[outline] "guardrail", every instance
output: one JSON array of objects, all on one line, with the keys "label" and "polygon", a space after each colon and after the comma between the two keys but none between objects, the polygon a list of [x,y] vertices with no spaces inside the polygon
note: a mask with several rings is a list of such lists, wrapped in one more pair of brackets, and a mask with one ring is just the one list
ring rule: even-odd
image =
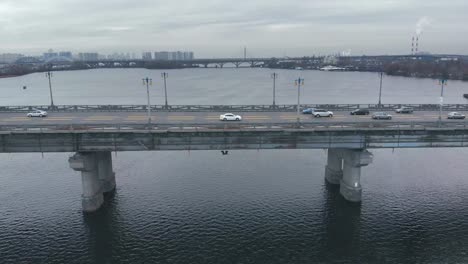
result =
[{"label": "guardrail", "polygon": [[[208,105],[171,105],[167,106],[161,105],[151,105],[151,111],[162,112],[292,112],[297,111],[297,105]],[[142,112],[147,111],[147,105],[57,105],[53,107],[45,105],[37,105],[33,106],[0,106],[0,112],[27,112],[37,109],[52,112]],[[335,111],[350,111],[361,108],[366,108],[372,111],[389,111],[394,110],[402,106],[406,106],[413,107],[415,111],[438,111],[440,106],[437,104],[383,104],[379,106],[378,104],[302,104],[299,109],[312,108],[317,108]],[[447,104],[443,106],[443,111],[468,111],[468,104]]]},{"label": "guardrail", "polygon": [[258,131],[265,130],[304,130],[308,129],[321,130],[372,130],[410,130],[439,129],[448,130],[462,129],[467,130],[468,121],[441,121],[443,122],[415,121],[396,122],[394,121],[376,121],[374,122],[328,122],[286,123],[192,123],[176,124],[172,123],[148,125],[149,124],[50,124],[28,125],[4,125],[0,126],[0,131],[11,132],[36,132],[40,133],[50,131],[116,131],[164,131],[168,130],[187,131],[199,131],[222,130],[226,131],[233,130],[254,130]]}]

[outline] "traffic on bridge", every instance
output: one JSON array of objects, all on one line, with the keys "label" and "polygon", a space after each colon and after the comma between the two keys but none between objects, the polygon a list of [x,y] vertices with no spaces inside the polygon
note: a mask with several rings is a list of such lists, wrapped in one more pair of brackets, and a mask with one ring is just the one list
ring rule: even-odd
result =
[{"label": "traffic on bridge", "polygon": [[[29,125],[76,124],[104,123],[123,124],[143,124],[148,123],[148,117],[146,113],[136,112],[48,112],[47,117],[28,117],[26,113],[6,113],[0,113],[0,125],[18,125],[22,124]],[[156,112],[151,114],[151,119],[154,124],[161,123],[168,124],[175,123],[179,124],[184,123],[194,124],[199,123],[203,124],[210,123],[221,123],[220,115],[227,112]],[[300,123],[343,122],[373,122],[380,123],[387,122],[387,120],[376,120],[372,119],[373,110],[369,115],[351,115],[349,111],[333,111],[333,117],[316,117],[306,114],[300,114]],[[243,120],[234,122],[251,123],[285,123],[297,121],[297,114],[290,112],[241,112],[233,114],[237,114],[241,116]],[[392,121],[405,121],[434,122],[438,121],[439,115],[439,111],[416,111],[412,113],[396,113],[387,111],[392,117]],[[444,111],[441,118],[445,121],[456,122],[460,122],[460,120],[454,119],[447,119],[450,112]]]}]

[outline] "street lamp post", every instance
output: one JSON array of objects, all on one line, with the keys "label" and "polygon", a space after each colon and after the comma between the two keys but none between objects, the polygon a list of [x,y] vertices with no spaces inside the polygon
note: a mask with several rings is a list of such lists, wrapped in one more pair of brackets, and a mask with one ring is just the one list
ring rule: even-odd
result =
[{"label": "street lamp post", "polygon": [[147,91],[147,111],[148,125],[152,124],[151,123],[151,110],[150,99],[149,86],[152,85],[152,79],[151,79],[147,77],[145,78],[143,78],[143,85],[146,85]]},{"label": "street lamp post", "polygon": [[379,95],[378,108],[381,108],[381,102],[382,88],[383,72],[380,72],[380,84]]},{"label": "street lamp post", "polygon": [[167,92],[166,80],[168,77],[168,73],[164,72],[160,74],[162,75],[160,76],[162,76],[164,80],[164,84],[165,100],[165,108],[167,109],[168,107]]},{"label": "street lamp post", "polygon": [[447,85],[447,79],[441,79],[440,78],[439,83],[441,86],[440,104],[439,111],[439,124],[441,124],[442,118],[443,102],[443,96],[444,90],[444,86]]},{"label": "street lamp post", "polygon": [[277,73],[273,73],[271,76],[271,77],[273,80],[273,108],[277,107],[276,106],[275,99],[275,95],[276,79],[278,78],[278,74]]},{"label": "street lamp post", "polygon": [[53,96],[52,91],[51,78],[53,75],[49,68],[48,70],[45,74],[46,78],[48,78],[49,84],[50,95],[51,105],[52,110],[54,107]]},{"label": "street lamp post", "polygon": [[302,85],[303,87],[304,83],[304,79],[302,79],[299,77],[296,81],[295,79],[295,84],[298,88],[297,106],[297,122],[299,126],[300,120],[300,90]]}]

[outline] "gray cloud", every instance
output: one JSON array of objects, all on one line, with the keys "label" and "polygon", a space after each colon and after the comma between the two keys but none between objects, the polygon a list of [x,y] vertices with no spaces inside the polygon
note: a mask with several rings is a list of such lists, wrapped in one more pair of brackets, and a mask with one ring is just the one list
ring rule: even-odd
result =
[{"label": "gray cloud", "polygon": [[436,53],[466,53],[468,29],[463,26],[468,8],[468,2],[463,0],[453,0],[449,3],[435,0],[273,0],[228,1],[224,0],[174,0],[170,1],[152,0],[46,0],[0,0],[0,53],[14,51],[38,54],[47,49],[82,51],[96,51],[104,53],[121,52],[140,52],[146,50],[168,50],[181,49],[194,50],[198,57],[231,56],[241,56],[243,45],[247,46],[250,56],[294,56],[331,53],[351,49],[354,54],[400,54],[409,52],[411,35],[415,34],[417,22],[424,17],[431,21],[424,29],[421,38],[421,49]]}]

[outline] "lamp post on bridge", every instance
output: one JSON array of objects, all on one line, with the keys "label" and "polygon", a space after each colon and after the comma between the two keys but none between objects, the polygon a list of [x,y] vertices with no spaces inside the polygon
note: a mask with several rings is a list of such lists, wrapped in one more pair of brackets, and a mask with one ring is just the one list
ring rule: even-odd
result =
[{"label": "lamp post on bridge", "polygon": [[383,72],[378,73],[380,74],[380,83],[379,96],[378,107],[380,110],[381,106],[381,102],[382,88]]},{"label": "lamp post on bridge", "polygon": [[51,108],[54,109],[53,95],[52,92],[51,78],[53,75],[53,74],[50,70],[50,66],[45,74],[46,78],[48,78],[49,86],[50,96],[51,104]]},{"label": "lamp post on bridge", "polygon": [[163,76],[164,81],[164,85],[165,101],[165,109],[169,108],[168,107],[167,92],[166,80],[168,77],[168,73],[164,72],[162,73],[161,74],[162,78]]},{"label": "lamp post on bridge", "polygon": [[304,83],[304,79],[301,79],[300,77],[296,80],[295,81],[295,87],[296,85],[298,89],[297,106],[297,123],[299,126],[300,120],[300,90],[302,85],[303,87]]},{"label": "lamp post on bridge", "polygon": [[148,126],[151,125],[151,110],[150,99],[149,86],[152,85],[152,79],[151,79],[147,77],[145,78],[143,78],[143,85],[146,85],[147,91],[147,110]]},{"label": "lamp post on bridge", "polygon": [[273,80],[273,108],[276,108],[275,97],[275,93],[276,79],[278,78],[278,74],[277,73],[273,73],[272,75],[271,73],[271,77]]},{"label": "lamp post on bridge", "polygon": [[440,103],[439,112],[439,116],[438,121],[439,119],[439,125],[441,125],[442,119],[443,102],[443,100],[444,86],[447,85],[447,79],[441,79],[440,78],[439,83],[441,87]]}]

